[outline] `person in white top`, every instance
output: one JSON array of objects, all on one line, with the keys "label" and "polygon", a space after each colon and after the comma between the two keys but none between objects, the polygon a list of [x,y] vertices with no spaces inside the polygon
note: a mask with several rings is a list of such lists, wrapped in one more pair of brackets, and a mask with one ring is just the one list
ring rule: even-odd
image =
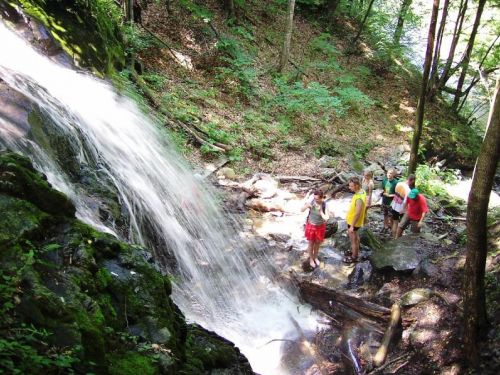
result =
[{"label": "person in white top", "polygon": [[397,230],[399,222],[404,213],[405,204],[409,193],[411,189],[415,188],[415,175],[410,174],[406,181],[402,181],[398,182],[395,188],[395,192],[391,206],[391,215],[393,220],[392,231],[393,238],[396,239],[397,237]]}]

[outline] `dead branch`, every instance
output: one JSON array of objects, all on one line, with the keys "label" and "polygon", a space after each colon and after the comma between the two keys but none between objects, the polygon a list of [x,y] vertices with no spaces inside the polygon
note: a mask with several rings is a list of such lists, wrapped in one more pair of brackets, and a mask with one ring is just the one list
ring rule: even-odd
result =
[{"label": "dead branch", "polygon": [[322,364],[321,366],[322,359],[320,355],[316,349],[314,344],[313,344],[306,338],[304,333],[302,329],[298,323],[292,315],[290,313],[289,317],[296,329],[299,334],[302,341],[306,344],[305,347],[309,349],[309,353],[314,359],[322,375],[327,375],[327,374],[323,369]]},{"label": "dead branch", "polygon": [[183,63],[179,60],[174,52],[174,50],[162,39],[152,31],[146,27],[141,23],[142,28],[157,40],[168,49],[169,52],[174,59],[177,60],[178,63],[182,64]]},{"label": "dead branch", "polygon": [[396,328],[401,322],[401,309],[400,304],[394,303],[391,309],[391,315],[388,327],[385,333],[380,346],[374,358],[374,362],[375,366],[379,366],[383,364],[387,356],[389,345],[392,338],[395,332]]},{"label": "dead branch", "polygon": [[366,374],[369,375],[374,375],[380,373],[381,373],[389,366],[403,359],[405,360],[409,360],[413,355],[412,353],[405,353],[405,354],[390,360],[383,365],[374,369]]},{"label": "dead branch", "polygon": [[[298,281],[298,285],[301,295],[307,302],[326,310],[325,313],[331,313],[333,304],[335,303],[335,309],[341,309],[340,304],[352,311],[358,313],[359,317],[366,316],[364,317],[374,318],[385,322],[390,320],[391,310],[383,306],[363,300],[359,298],[307,281]],[[355,316],[351,313],[349,314]]]}]

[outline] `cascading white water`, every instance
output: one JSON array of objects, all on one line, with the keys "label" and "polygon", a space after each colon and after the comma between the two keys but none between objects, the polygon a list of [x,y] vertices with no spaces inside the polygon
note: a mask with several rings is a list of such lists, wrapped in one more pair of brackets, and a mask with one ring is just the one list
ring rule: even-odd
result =
[{"label": "cascading white water", "polygon": [[[266,345],[270,340],[283,338],[297,333],[288,315],[297,319],[304,330],[314,330],[317,324],[315,317],[304,307],[298,309],[296,299],[270,282],[265,258],[258,258],[244,242],[242,234],[235,231],[230,218],[218,208],[216,195],[195,178],[180,156],[174,152],[165,134],[128,99],[119,95],[106,83],[83,73],[66,68],[41,55],[0,22],[0,38],[3,52],[0,56],[0,79],[34,103],[41,113],[51,120],[78,156],[79,165],[92,169],[117,191],[121,204],[126,207],[130,218],[130,230],[125,240],[152,247],[159,258],[167,252],[174,253],[177,265],[173,298],[187,317],[234,342],[249,359],[254,370],[263,374],[279,374],[280,343],[274,342]],[[101,219],[93,199],[63,171],[52,154],[30,139],[5,118],[0,117],[0,143],[30,157],[37,168],[46,174],[53,186],[67,194],[76,205],[79,218],[98,228],[123,237],[123,233]],[[150,231],[154,232],[155,241],[150,241]]]}]

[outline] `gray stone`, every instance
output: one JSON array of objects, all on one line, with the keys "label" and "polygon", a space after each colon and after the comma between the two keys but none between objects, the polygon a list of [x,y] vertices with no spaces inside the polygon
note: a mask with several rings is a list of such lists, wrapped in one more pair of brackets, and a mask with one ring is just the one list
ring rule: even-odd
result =
[{"label": "gray stone", "polygon": [[319,160],[319,164],[321,168],[326,168],[330,169],[331,167],[335,165],[335,158],[331,156],[327,155],[323,155]]},{"label": "gray stone", "polygon": [[407,307],[415,305],[419,303],[427,300],[433,295],[433,291],[429,289],[425,288],[417,288],[412,290],[411,290],[403,295],[401,298],[401,305]]},{"label": "gray stone", "polygon": [[373,268],[369,261],[364,261],[356,264],[352,272],[348,277],[349,281],[349,287],[354,287],[359,286],[369,281],[371,277]]},{"label": "gray stone", "polygon": [[412,234],[401,237],[396,240],[387,241],[379,250],[374,252],[372,256],[372,262],[375,269],[379,270],[385,268],[392,268],[397,271],[402,271],[413,270],[418,266],[419,262],[416,250],[416,236]]},{"label": "gray stone", "polygon": [[428,259],[423,259],[425,260],[421,261],[417,267],[413,272],[414,277],[415,276],[428,277],[433,277],[437,276],[439,272],[439,268]]},{"label": "gray stone", "polygon": [[320,172],[322,177],[324,178],[328,178],[332,177],[337,174],[337,170],[334,168],[321,168]]},{"label": "gray stone", "polygon": [[227,167],[225,167],[218,170],[217,173],[218,176],[223,176],[223,177],[231,180],[235,180],[236,179],[236,175],[235,171],[231,168]]}]

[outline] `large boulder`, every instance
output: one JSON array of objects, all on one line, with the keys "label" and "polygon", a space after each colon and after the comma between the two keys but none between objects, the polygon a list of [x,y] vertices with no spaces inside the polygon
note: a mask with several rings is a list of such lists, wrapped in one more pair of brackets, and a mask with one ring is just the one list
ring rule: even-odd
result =
[{"label": "large boulder", "polygon": [[420,261],[416,250],[421,245],[416,240],[418,236],[411,234],[399,238],[399,239],[386,242],[378,251],[373,252],[372,257],[372,262],[375,269],[380,270],[386,268],[391,268],[397,271],[412,271],[417,267]]}]

